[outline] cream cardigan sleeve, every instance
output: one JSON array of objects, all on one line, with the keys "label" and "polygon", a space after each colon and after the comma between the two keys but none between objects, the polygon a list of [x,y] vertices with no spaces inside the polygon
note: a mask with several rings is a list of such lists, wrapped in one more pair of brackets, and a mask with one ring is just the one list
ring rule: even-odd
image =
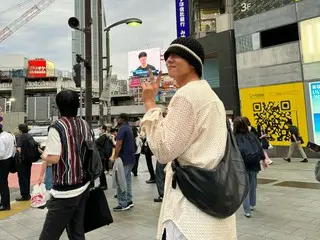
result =
[{"label": "cream cardigan sleeve", "polygon": [[167,117],[163,118],[160,108],[155,108],[148,111],[143,118],[141,122],[142,131],[145,132],[148,139],[149,146],[153,153],[158,159],[158,161],[164,164],[169,162],[180,156],[191,144],[190,140],[195,126],[195,112],[193,108],[192,103],[186,96],[176,94],[172,99],[168,107]]}]

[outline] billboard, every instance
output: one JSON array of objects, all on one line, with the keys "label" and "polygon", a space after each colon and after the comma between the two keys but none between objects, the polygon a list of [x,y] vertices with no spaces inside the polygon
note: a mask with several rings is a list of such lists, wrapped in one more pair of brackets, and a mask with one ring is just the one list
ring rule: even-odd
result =
[{"label": "billboard", "polygon": [[151,68],[154,74],[158,74],[161,68],[160,59],[160,48],[153,48],[151,49],[140,50],[136,51],[132,51],[128,53],[128,66],[129,76],[132,77],[147,77],[148,75],[148,69]]},{"label": "billboard", "polygon": [[129,87],[132,88],[137,88],[141,86],[141,83],[140,78],[136,78],[134,77],[130,80]]},{"label": "billboard", "polygon": [[301,135],[305,142],[304,146],[308,141],[308,137],[306,112],[303,85],[300,81],[300,83],[284,84],[260,87],[256,87],[243,89],[240,89],[241,108],[242,116],[248,117],[254,127],[259,124],[263,125],[266,130],[271,143],[276,146],[290,146],[290,138],[289,127],[287,123],[290,118],[293,122],[293,124],[298,126]]},{"label": "billboard", "polygon": [[54,77],[55,75],[55,64],[53,62],[46,60],[46,77]]},{"label": "billboard", "polygon": [[55,66],[53,62],[43,59],[33,59],[28,61],[28,72],[27,76],[31,78],[54,77],[52,76],[55,76]]},{"label": "billboard", "polygon": [[311,107],[312,121],[312,125],[314,141],[315,143],[320,144],[320,82],[313,82],[309,84],[310,99]]},{"label": "billboard", "polygon": [[37,78],[42,77],[46,77],[46,60],[42,59],[37,59],[33,60],[29,60],[28,63],[28,77],[33,77]]},{"label": "billboard", "polygon": [[160,58],[161,70],[163,74],[167,74],[168,72],[168,71],[164,57],[165,50],[161,50],[160,53]]},{"label": "billboard", "polygon": [[189,1],[187,0],[176,0],[176,11],[177,37],[188,37],[190,34],[189,14]]}]

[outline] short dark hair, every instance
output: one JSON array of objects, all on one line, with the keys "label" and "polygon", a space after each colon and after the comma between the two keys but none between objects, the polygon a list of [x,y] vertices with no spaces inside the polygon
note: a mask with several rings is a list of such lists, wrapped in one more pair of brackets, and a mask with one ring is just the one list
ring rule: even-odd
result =
[{"label": "short dark hair", "polygon": [[119,117],[119,119],[121,119],[125,121],[126,122],[130,121],[129,120],[129,115],[125,113],[121,113]]},{"label": "short dark hair", "polygon": [[147,53],[145,52],[140,52],[138,56],[139,59],[143,57],[147,57]]},{"label": "short dark hair", "polygon": [[110,133],[118,132],[118,129],[116,128],[111,128]]},{"label": "short dark hair", "polygon": [[77,116],[78,110],[78,109],[80,105],[79,97],[76,91],[70,90],[62,90],[64,91],[60,91],[56,96],[56,103],[60,113],[62,117],[73,117]]},{"label": "short dark hair", "polygon": [[101,128],[102,129],[106,131],[107,131],[107,126],[106,125],[102,125]]},{"label": "short dark hair", "polygon": [[249,126],[250,128],[251,124],[250,120],[246,117],[242,117],[245,122],[247,125],[248,126]]},{"label": "short dark hair", "polygon": [[236,117],[233,122],[233,130],[235,134],[248,134],[249,132],[248,126],[245,120],[243,119],[245,118],[240,117]]},{"label": "short dark hair", "polygon": [[29,131],[28,126],[28,125],[23,123],[18,125],[18,129],[23,133],[28,133],[28,129]]}]

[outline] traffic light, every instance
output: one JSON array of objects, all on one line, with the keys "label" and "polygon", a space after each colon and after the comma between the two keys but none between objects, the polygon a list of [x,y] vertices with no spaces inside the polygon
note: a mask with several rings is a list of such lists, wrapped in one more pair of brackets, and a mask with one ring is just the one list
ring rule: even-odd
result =
[{"label": "traffic light", "polygon": [[78,63],[73,66],[74,74],[73,80],[74,80],[76,87],[81,87],[81,65],[82,64]]}]

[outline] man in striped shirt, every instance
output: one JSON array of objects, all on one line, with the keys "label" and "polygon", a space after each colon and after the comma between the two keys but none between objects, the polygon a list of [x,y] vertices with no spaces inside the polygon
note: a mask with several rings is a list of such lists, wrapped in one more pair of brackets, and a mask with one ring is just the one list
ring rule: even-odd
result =
[{"label": "man in striped shirt", "polygon": [[52,164],[53,180],[53,186],[51,190],[52,197],[49,201],[48,206],[48,211],[41,235],[39,240],[52,240],[59,239],[66,228],[69,239],[80,240],[85,240],[84,229],[83,223],[86,203],[89,193],[89,184],[84,177],[80,155],[81,143],[85,140],[93,140],[89,127],[86,121],[77,116],[79,105],[79,99],[78,95],[75,91],[65,90],[58,93],[56,97],[56,103],[61,115],[60,119],[53,123],[49,130],[47,143],[42,159],[49,164]]}]

